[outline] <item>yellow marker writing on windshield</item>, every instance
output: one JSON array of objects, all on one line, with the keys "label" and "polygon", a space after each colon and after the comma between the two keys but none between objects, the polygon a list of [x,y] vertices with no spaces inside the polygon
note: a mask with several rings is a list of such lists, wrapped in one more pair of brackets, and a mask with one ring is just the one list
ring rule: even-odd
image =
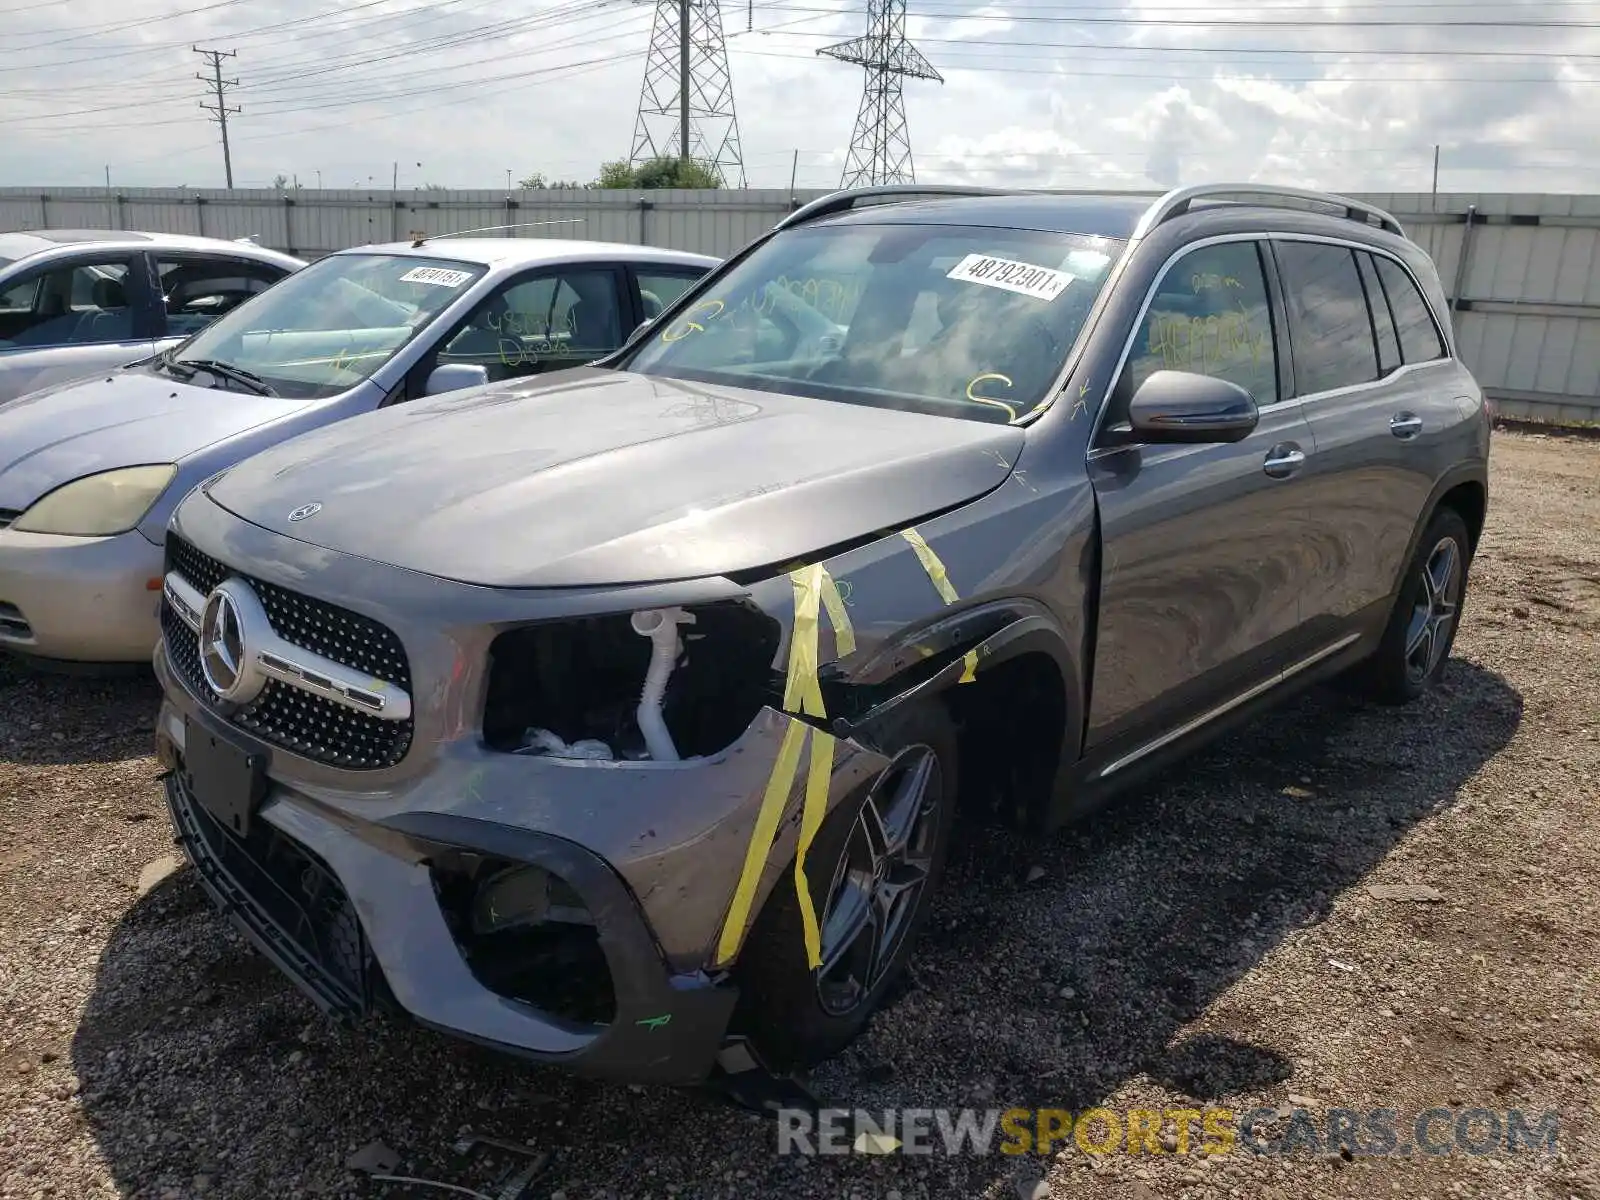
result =
[{"label": "yellow marker writing on windshield", "polygon": [[[727,307],[723,300],[710,300],[699,303],[691,308],[677,328],[664,330],[661,335],[661,340],[668,343],[680,340],[688,335],[690,331],[704,332],[705,326],[690,318],[699,316],[708,321],[719,315]],[[702,312],[708,308],[709,312]]]},{"label": "yellow marker writing on windshield", "polygon": [[974,390],[979,384],[989,380],[998,381],[1008,388],[1013,387],[1013,381],[1005,375],[995,372],[985,372],[974,377],[967,385],[965,394],[967,399],[972,402],[1000,408],[1006,412],[1011,421],[1015,421],[1017,417],[1016,409],[1011,405],[1001,400],[974,394]]}]

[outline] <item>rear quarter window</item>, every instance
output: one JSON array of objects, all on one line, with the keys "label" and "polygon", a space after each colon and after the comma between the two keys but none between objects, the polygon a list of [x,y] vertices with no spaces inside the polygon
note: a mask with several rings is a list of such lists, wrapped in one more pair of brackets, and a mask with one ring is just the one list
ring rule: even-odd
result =
[{"label": "rear quarter window", "polygon": [[1441,336],[1424,299],[1409,274],[1393,261],[1383,257],[1377,257],[1377,270],[1394,317],[1402,355],[1406,364],[1429,361],[1444,357],[1445,353]]}]

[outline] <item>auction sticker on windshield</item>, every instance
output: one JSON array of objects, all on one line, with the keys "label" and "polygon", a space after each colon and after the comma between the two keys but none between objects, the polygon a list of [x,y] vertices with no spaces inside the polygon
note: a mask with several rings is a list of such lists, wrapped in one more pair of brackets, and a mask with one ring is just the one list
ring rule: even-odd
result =
[{"label": "auction sticker on windshield", "polygon": [[451,288],[458,287],[473,277],[470,272],[433,267],[417,267],[399,277],[399,282],[411,282],[429,284]]},{"label": "auction sticker on windshield", "polygon": [[1075,277],[1069,273],[1025,263],[981,254],[969,254],[947,273],[947,278],[994,287],[1048,301],[1059,295]]}]

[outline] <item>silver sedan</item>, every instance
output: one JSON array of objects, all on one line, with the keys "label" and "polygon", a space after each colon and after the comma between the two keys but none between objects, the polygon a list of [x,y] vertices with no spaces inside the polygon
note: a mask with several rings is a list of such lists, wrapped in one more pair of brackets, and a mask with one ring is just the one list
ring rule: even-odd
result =
[{"label": "silver sedan", "polygon": [[243,241],[117,230],[47,230],[0,234],[0,403],[53,384],[125,364],[178,342],[233,307],[305,265],[303,260]]},{"label": "silver sedan", "polygon": [[166,523],[174,507],[194,486],[267,447],[302,433],[313,447],[321,427],[354,415],[428,395],[580,365],[606,354],[718,262],[706,256],[634,245],[516,238],[440,239],[429,242],[358,247],[322,258],[227,313],[176,346],[126,366],[0,404],[0,650],[36,658],[97,663],[149,661],[156,645]]}]

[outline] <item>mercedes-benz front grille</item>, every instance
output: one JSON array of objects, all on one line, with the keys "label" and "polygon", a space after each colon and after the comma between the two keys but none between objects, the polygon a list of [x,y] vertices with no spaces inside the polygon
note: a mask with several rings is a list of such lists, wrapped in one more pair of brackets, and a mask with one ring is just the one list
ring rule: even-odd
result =
[{"label": "mercedes-benz front grille", "polygon": [[[204,596],[231,575],[243,579],[258,596],[275,633],[289,643],[409,692],[411,684],[408,660],[398,637],[386,626],[359,613],[231,570],[170,531],[166,539],[166,571],[174,572]],[[414,721],[385,719],[273,678],[255,698],[232,714],[231,721],[253,735],[315,761],[348,769],[378,769],[396,765],[409,750]],[[162,602],[161,623],[170,661],[191,689],[219,710],[223,703],[204,677],[196,635],[168,602]]]}]

